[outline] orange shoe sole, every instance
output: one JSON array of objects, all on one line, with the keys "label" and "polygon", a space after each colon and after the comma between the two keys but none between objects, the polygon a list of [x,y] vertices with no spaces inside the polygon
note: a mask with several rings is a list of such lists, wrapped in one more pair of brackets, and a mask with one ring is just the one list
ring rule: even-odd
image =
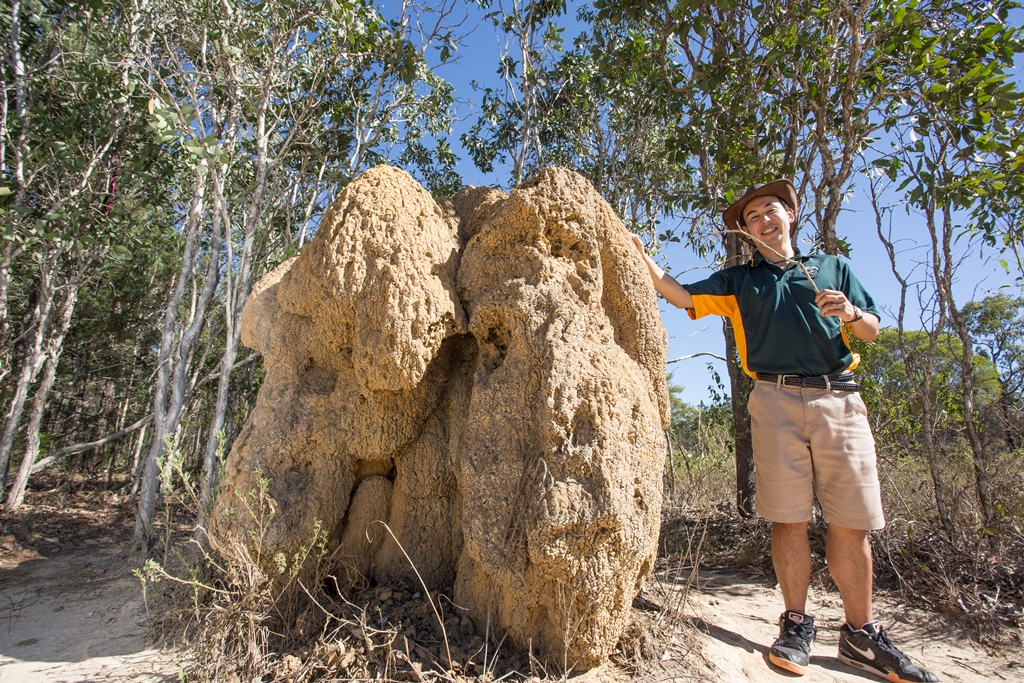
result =
[{"label": "orange shoe sole", "polygon": [[778,667],[798,675],[805,675],[807,670],[807,666],[802,666],[769,653],[768,658],[771,663]]}]

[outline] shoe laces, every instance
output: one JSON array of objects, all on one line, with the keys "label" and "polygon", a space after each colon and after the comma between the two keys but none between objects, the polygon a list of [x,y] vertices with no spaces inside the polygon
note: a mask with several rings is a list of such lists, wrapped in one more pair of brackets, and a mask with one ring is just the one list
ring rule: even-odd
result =
[{"label": "shoe laces", "polygon": [[881,649],[896,657],[902,662],[907,663],[911,660],[891,642],[883,628],[879,626],[876,636],[869,635]]},{"label": "shoe laces", "polygon": [[816,630],[812,622],[806,621],[801,623],[790,620],[785,620],[784,625],[783,632],[787,638],[795,638],[804,641],[808,641],[813,640]]}]

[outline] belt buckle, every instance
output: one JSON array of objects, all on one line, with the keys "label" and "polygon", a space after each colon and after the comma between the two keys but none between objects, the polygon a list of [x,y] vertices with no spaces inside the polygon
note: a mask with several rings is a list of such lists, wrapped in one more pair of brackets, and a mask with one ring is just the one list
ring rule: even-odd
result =
[{"label": "belt buckle", "polygon": [[[804,386],[803,379],[802,375],[788,374],[779,374],[779,386],[797,386],[802,387]],[[786,382],[788,378],[793,378],[795,381],[791,384]]]}]

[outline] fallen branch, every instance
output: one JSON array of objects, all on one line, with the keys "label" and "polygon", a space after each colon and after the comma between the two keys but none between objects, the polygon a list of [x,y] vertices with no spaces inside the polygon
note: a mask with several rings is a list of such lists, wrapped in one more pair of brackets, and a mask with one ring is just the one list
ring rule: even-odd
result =
[{"label": "fallen branch", "polygon": [[31,469],[32,475],[69,455],[103,447],[107,444],[139,429],[153,420],[153,414],[149,414],[128,427],[96,441],[76,444],[60,450],[36,462]]}]

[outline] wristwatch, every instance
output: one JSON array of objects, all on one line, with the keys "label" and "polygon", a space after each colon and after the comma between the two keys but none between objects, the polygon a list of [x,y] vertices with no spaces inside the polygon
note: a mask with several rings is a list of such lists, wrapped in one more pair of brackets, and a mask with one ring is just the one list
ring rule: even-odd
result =
[{"label": "wristwatch", "polygon": [[863,318],[863,311],[859,307],[855,306],[855,316],[850,320],[845,322],[848,325],[854,323]]}]

